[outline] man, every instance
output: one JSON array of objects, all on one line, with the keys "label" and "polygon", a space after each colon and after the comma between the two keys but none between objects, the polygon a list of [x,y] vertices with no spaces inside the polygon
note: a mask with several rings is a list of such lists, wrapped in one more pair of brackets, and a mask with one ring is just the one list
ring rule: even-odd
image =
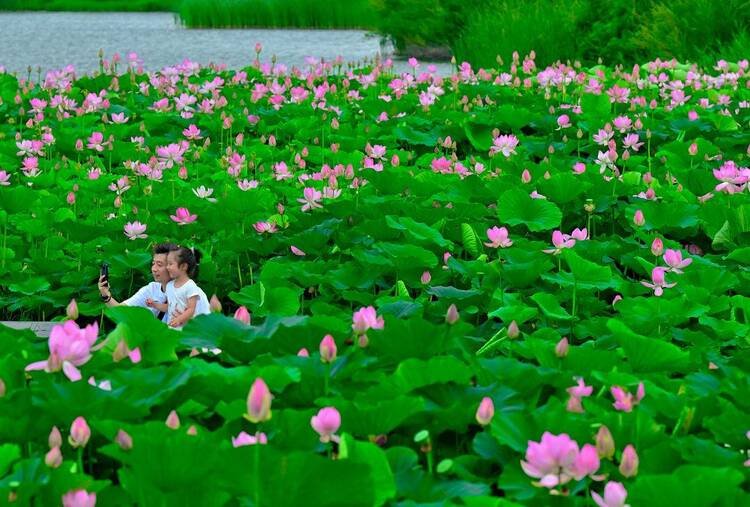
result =
[{"label": "man", "polygon": [[151,270],[154,280],[140,289],[133,295],[129,298],[121,302],[119,302],[112,297],[108,281],[104,277],[100,277],[98,285],[103,302],[109,307],[122,305],[143,307],[148,309],[159,319],[166,323],[167,316],[165,312],[159,312],[157,309],[147,306],[147,301],[151,300],[158,303],[162,303],[166,302],[166,285],[171,280],[166,267],[167,263],[167,255],[170,251],[177,250],[178,246],[172,243],[162,243],[154,246]]}]

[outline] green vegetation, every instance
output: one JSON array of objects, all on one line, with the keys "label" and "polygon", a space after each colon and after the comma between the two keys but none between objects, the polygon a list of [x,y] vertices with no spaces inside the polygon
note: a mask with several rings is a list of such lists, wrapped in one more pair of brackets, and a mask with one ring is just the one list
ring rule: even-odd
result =
[{"label": "green vegetation", "polygon": [[193,28],[228,28],[251,27],[286,28],[374,28],[374,12],[368,0],[216,0],[209,2],[202,0],[183,0],[179,8],[179,15],[185,26]]},{"label": "green vegetation", "polygon": [[[538,63],[545,64],[558,60],[577,59],[585,63],[596,63],[599,58],[610,64],[634,62],[657,57],[673,57],[705,63],[715,60],[717,53],[726,58],[747,56],[750,39],[745,29],[750,22],[750,2],[739,0],[720,2],[709,0],[641,0],[615,0],[607,3],[590,0],[529,0],[522,2],[506,0],[475,1],[437,0],[373,0],[381,15],[377,17],[379,32],[390,38],[398,50],[404,51],[416,45],[449,46],[458,60],[482,66],[494,65],[498,55],[507,61],[515,50],[523,54],[535,49]],[[413,20],[418,18],[430,20],[415,26]]]},{"label": "green vegetation", "polygon": [[57,0],[0,0],[0,11],[96,11],[100,12],[119,11],[139,12],[170,11],[174,10],[179,0]]}]

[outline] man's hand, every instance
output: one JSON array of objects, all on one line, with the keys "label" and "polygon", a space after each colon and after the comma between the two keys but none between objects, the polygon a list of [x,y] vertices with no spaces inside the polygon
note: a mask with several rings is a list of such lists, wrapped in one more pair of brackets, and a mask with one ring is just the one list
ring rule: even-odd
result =
[{"label": "man's hand", "polygon": [[98,287],[101,295],[105,297],[111,297],[111,292],[110,290],[108,281],[105,276],[100,276],[98,284]]},{"label": "man's hand", "polygon": [[150,298],[147,298],[145,302],[146,306],[151,307],[155,306],[154,305],[154,300]]}]

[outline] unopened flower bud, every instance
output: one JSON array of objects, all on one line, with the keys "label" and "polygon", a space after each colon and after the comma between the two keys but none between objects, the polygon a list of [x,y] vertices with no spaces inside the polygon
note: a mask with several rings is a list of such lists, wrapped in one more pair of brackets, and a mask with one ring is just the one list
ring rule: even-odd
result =
[{"label": "unopened flower bud", "polygon": [[218,298],[215,294],[213,294],[209,302],[209,304],[211,312],[216,313],[221,313],[222,309],[222,306]]},{"label": "unopened flower bud", "polygon": [[115,441],[121,449],[126,451],[132,449],[133,445],[133,441],[131,436],[126,432],[124,430],[120,429],[115,437]]},{"label": "unopened flower bud", "polygon": [[515,320],[513,320],[508,326],[507,330],[507,334],[508,338],[513,339],[514,339],[520,336],[520,330]]},{"label": "unopened flower bud", "polygon": [[271,419],[271,403],[272,397],[270,391],[262,378],[256,378],[248,394],[247,403],[247,417],[251,422],[256,423],[265,421]]},{"label": "unopened flower bud", "polygon": [[245,324],[249,325],[251,321],[251,317],[250,314],[245,306],[240,306],[234,314],[234,318]]},{"label": "unopened flower bud", "polygon": [[63,458],[61,452],[60,447],[53,447],[45,456],[45,465],[51,468],[58,468],[62,464]]},{"label": "unopened flower bud", "polygon": [[62,437],[59,429],[54,425],[50,432],[48,439],[48,444],[50,448],[59,447],[62,445]]},{"label": "unopened flower bud", "polygon": [[180,427],[180,420],[178,415],[174,409],[169,414],[165,422],[166,426],[171,429],[175,430]]},{"label": "unopened flower bud", "polygon": [[484,397],[481,401],[477,409],[475,416],[478,423],[483,426],[489,425],[494,416],[494,405],[492,399],[488,397]]},{"label": "unopened flower bud", "polygon": [[643,212],[639,209],[635,212],[634,216],[633,221],[636,226],[640,227],[644,225],[645,223],[645,218]]},{"label": "unopened flower bud", "polygon": [[75,448],[81,447],[85,447],[89,440],[91,435],[91,431],[85,419],[81,416],[78,416],[72,423],[68,440],[71,446]]},{"label": "unopened flower bud", "polygon": [[446,314],[445,321],[450,325],[455,324],[459,319],[459,313],[455,304],[451,304],[448,309]]},{"label": "unopened flower bud", "polygon": [[656,237],[653,241],[650,249],[652,254],[657,257],[662,255],[664,250],[664,246],[662,241],[660,238]]},{"label": "unopened flower bud", "polygon": [[335,361],[337,356],[337,348],[334,340],[331,335],[326,335],[321,341],[319,347],[320,354],[322,362],[327,363],[331,363]]},{"label": "unopened flower bud", "polygon": [[600,458],[611,459],[614,455],[615,449],[615,445],[612,434],[606,426],[602,425],[596,435],[596,446],[598,454]]},{"label": "unopened flower bud", "polygon": [[623,452],[619,469],[620,472],[624,477],[629,478],[638,474],[639,459],[635,449],[632,444],[628,444]]},{"label": "unopened flower bud", "polygon": [[66,308],[66,314],[68,318],[72,320],[76,320],[78,318],[79,314],[77,304],[75,299],[71,299],[69,303]]},{"label": "unopened flower bud", "polygon": [[555,346],[555,355],[559,358],[563,358],[567,356],[569,351],[569,342],[567,337],[563,337]]}]

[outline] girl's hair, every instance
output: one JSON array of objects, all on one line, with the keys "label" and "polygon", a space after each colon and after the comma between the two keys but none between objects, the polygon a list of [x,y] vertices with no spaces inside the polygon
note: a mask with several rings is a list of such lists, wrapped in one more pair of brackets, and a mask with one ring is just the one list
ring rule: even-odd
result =
[{"label": "girl's hair", "polygon": [[202,255],[198,249],[179,246],[173,250],[177,256],[178,261],[178,265],[185,263],[188,267],[187,271],[190,278],[195,279],[198,273],[198,268]]}]

